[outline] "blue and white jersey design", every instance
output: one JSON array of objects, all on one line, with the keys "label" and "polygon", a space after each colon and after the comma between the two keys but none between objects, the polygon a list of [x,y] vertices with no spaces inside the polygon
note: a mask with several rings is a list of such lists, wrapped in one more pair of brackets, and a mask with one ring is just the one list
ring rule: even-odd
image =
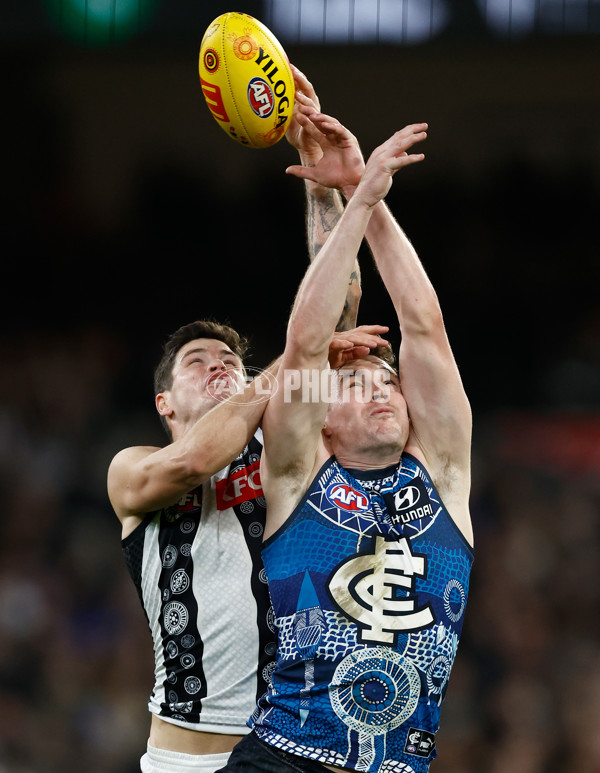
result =
[{"label": "blue and white jersey design", "polygon": [[278,633],[277,664],[250,724],[262,740],[287,751],[324,763],[372,773],[426,773],[434,756],[440,712],[463,623],[473,552],[448,513],[426,471],[417,459],[405,453],[398,465],[382,470],[363,472],[344,470],[333,457],[324,465],[301,502],[284,525],[263,544],[263,555]]},{"label": "blue and white jersey design", "polygon": [[257,699],[265,690],[274,665],[275,639],[273,615],[260,553],[265,519],[265,503],[259,476],[262,436],[260,429],[237,459],[174,505],[152,513],[122,542],[123,553],[146,615],[154,643],[155,665],[155,685],[149,700],[149,710],[164,720],[194,730],[231,734],[248,733],[247,721],[255,707]]}]

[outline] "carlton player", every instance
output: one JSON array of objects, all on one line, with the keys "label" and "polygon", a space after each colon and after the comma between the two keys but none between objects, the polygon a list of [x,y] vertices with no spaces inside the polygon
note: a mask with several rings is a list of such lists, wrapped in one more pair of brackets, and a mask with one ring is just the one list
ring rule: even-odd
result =
[{"label": "carlton player", "polygon": [[[336,399],[304,400],[299,388],[286,401],[280,393],[273,395],[263,417],[264,448],[260,472],[268,506],[263,556],[278,632],[276,668],[253,719],[253,731],[238,744],[223,772],[356,770],[368,773],[425,773],[436,754],[435,743],[441,708],[462,628],[473,556],[473,538],[469,512],[471,411],[448,340],[436,294],[413,247],[383,202],[396,171],[425,157],[408,151],[426,138],[427,124],[414,124],[398,132],[373,152],[361,176],[346,186],[347,206],[331,237],[311,265],[299,289],[289,322],[282,372],[327,370],[327,345],[344,302],[346,278],[365,235],[398,317],[401,335],[397,372],[386,359],[372,354],[348,363],[335,375]],[[335,120],[304,104],[305,129],[321,142],[326,156],[357,140]],[[320,180],[320,164],[313,169],[291,169],[299,176]]]}]

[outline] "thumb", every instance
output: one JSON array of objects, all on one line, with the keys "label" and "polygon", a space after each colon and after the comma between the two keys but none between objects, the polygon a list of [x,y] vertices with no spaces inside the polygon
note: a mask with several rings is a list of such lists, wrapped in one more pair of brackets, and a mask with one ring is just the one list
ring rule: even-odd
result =
[{"label": "thumb", "polygon": [[300,165],[293,165],[286,168],[285,172],[290,175],[309,180],[316,181],[311,167],[307,167]]}]

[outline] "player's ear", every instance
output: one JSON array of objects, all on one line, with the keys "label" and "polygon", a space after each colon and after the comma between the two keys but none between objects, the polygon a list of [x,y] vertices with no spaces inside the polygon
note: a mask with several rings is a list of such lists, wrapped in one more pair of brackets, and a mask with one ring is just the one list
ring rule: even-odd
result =
[{"label": "player's ear", "polygon": [[173,411],[169,403],[169,392],[163,392],[156,395],[155,400],[156,408],[160,416],[170,416]]}]

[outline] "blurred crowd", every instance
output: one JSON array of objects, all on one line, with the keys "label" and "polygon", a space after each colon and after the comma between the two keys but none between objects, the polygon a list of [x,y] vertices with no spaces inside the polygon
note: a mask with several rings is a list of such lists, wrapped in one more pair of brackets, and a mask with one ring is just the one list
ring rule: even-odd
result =
[{"label": "blurred crowd", "polygon": [[135,770],[135,760],[148,729],[144,697],[150,677],[148,634],[120,554],[118,522],[110,510],[105,491],[106,467],[119,426],[118,416],[110,414],[109,400],[123,353],[118,341],[96,329],[83,329],[65,337],[42,331],[4,339],[1,347],[3,408],[0,412],[0,494],[2,505],[0,524],[0,766],[2,773],[47,773],[69,769],[101,773]]},{"label": "blurred crowd", "polygon": [[[132,354],[124,340],[105,329],[91,326],[58,335],[48,331],[29,332],[3,339],[0,349],[2,373],[0,417],[0,773],[62,773],[67,769],[98,773],[135,773],[150,727],[145,703],[153,681],[149,631],[120,552],[120,532],[105,492],[106,469],[112,455],[124,445],[163,441],[153,410],[149,374],[146,406],[135,408],[119,395]],[[472,505],[476,543],[476,558],[464,634],[450,682],[438,740],[439,758],[431,768],[439,773],[590,773],[600,770],[600,581],[600,542],[598,510],[600,495],[600,410],[555,407],[551,410],[496,410],[475,416]]]}]

